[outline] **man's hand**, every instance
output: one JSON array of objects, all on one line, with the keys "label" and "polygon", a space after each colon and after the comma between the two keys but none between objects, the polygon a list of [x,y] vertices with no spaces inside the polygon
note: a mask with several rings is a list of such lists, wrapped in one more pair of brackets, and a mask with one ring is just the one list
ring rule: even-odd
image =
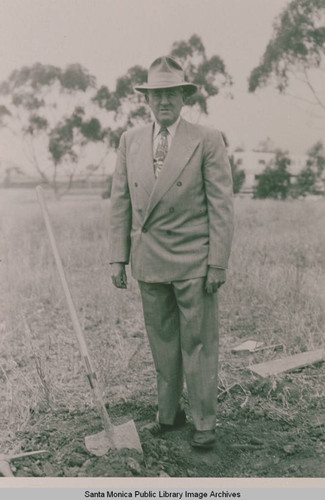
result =
[{"label": "man's hand", "polygon": [[115,287],[125,289],[127,288],[127,278],[125,268],[125,264],[121,263],[114,263],[112,264],[111,265],[111,275],[112,281]]},{"label": "man's hand", "polygon": [[206,288],[207,293],[211,294],[212,293],[216,293],[219,288],[226,282],[226,271],[223,269],[208,267],[208,271],[207,276],[205,288]]}]

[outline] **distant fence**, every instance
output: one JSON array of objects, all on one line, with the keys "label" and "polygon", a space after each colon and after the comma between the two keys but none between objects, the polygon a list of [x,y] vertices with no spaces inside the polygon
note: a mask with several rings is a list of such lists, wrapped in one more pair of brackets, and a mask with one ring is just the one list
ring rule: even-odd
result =
[{"label": "distant fence", "polygon": [[[88,178],[77,178],[73,180],[72,185],[72,189],[76,188],[80,189],[85,188],[90,189],[88,188],[106,189],[109,181],[110,176],[106,175],[107,176],[99,176]],[[14,178],[9,181],[6,179],[0,181],[0,188],[34,188],[40,184],[45,184],[40,179],[30,178],[20,178]],[[58,188],[62,188],[66,186],[69,180],[66,179],[59,179],[57,183]]]}]

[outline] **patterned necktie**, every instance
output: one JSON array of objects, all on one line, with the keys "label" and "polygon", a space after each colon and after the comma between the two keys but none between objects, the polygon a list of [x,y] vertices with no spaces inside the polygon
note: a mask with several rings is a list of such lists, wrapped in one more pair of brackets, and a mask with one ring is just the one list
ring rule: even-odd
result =
[{"label": "patterned necktie", "polygon": [[166,127],[162,127],[160,130],[158,143],[157,146],[154,156],[154,169],[155,177],[158,178],[158,176],[163,166],[166,157],[168,152],[168,131]]}]

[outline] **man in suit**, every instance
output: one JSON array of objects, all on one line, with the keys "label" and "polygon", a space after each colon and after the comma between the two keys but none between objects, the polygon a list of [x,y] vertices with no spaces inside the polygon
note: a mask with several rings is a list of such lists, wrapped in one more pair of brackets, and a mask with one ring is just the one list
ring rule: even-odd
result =
[{"label": "man in suit", "polygon": [[157,374],[158,396],[158,410],[156,422],[152,425],[151,432],[164,432],[185,424],[186,416],[180,402],[183,389],[183,373],[185,377],[194,429],[191,445],[208,449],[215,444],[217,390],[218,334],[218,315],[217,290],[226,280],[226,271],[233,233],[232,176],[222,136],[218,131],[190,123],[181,118],[180,114],[185,98],[198,90],[196,86],[185,81],[183,68],[169,56],[154,60],[149,70],[147,83],[134,89],[144,93],[155,119],[153,124],[127,131],[121,138],[111,196],[110,258],[112,281],[117,288],[127,288],[125,266],[131,261],[132,275],[139,283],[143,307],[145,324]]}]

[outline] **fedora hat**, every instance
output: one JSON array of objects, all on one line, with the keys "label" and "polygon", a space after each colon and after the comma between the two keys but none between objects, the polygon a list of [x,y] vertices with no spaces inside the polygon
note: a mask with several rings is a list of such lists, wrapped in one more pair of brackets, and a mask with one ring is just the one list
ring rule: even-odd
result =
[{"label": "fedora hat", "polygon": [[185,75],[181,66],[173,59],[167,56],[163,56],[156,59],[151,65],[149,69],[147,83],[133,88],[138,92],[145,93],[149,90],[182,87],[186,93],[187,96],[193,95],[197,90],[198,86],[185,81]]}]

